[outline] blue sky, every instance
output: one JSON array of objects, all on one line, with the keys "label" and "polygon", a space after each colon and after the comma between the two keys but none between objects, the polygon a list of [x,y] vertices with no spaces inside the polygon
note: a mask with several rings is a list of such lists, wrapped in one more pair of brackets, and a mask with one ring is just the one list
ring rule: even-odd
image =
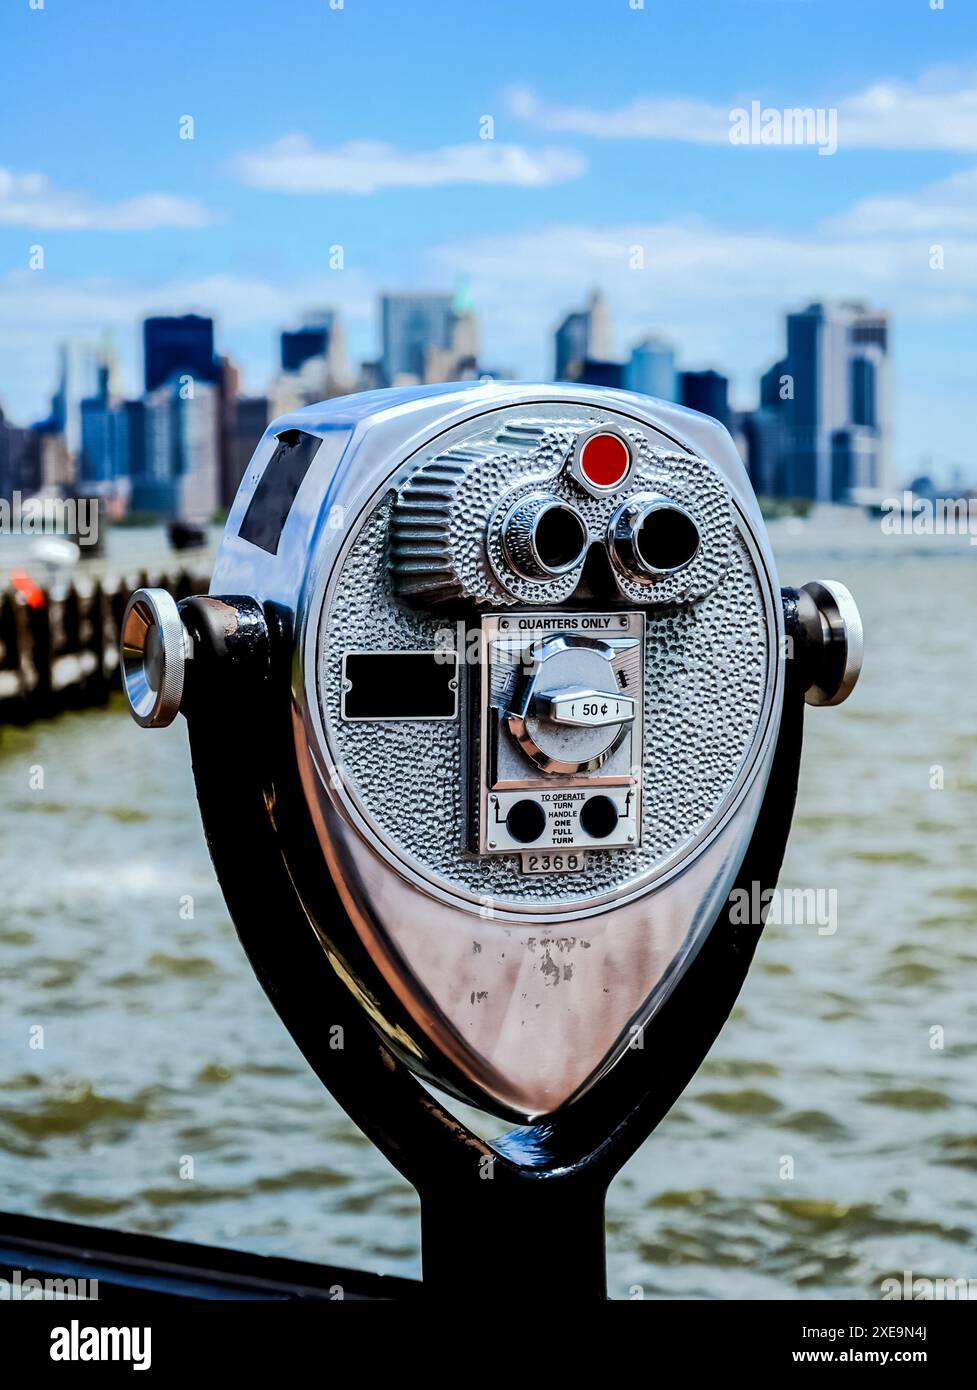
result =
[{"label": "blue sky", "polygon": [[[53,381],[55,344],[63,338],[114,340],[124,387],[138,387],[138,317],[147,311],[214,311],[222,348],[243,365],[247,388],[260,390],[273,366],[276,332],[311,306],[341,307],[355,356],[375,354],[377,290],[469,283],[483,324],[483,360],[530,377],[549,373],[554,322],[597,284],[611,301],[618,352],[649,331],[673,338],[684,366],[717,366],[731,373],[737,404],[752,404],[756,374],[782,350],[782,311],[820,297],[862,297],[894,311],[896,456],[906,470],[927,455],[974,470],[977,277],[977,14],[971,0],[824,0],[644,0],[492,0],[348,0],[337,10],[326,0],[141,0],[6,1],[0,23],[0,403],[15,420],[42,414]],[[728,111],[756,100],[770,108],[818,106],[838,111],[838,149],[732,146]],[[329,269],[329,247],[343,246],[344,269]],[[193,116],[194,140],[180,140],[180,117]],[[29,270],[30,247],[41,245],[45,268]],[[944,270],[930,268],[933,245],[943,246]],[[494,140],[480,139],[482,117],[493,118]]]}]

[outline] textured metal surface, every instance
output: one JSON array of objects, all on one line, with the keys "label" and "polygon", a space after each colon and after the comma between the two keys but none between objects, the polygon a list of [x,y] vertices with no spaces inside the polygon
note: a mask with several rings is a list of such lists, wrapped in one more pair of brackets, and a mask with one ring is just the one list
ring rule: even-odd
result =
[{"label": "textured metal surface", "polygon": [[376,648],[429,649],[444,620],[391,601],[382,557],[390,506],[386,500],[368,518],[344,563],[333,603],[320,629],[319,684],[325,718],[345,786],[385,840],[443,886],[503,903],[562,902],[568,905],[613,891],[625,892],[656,872],[716,816],[753,749],[767,688],[769,647],[761,585],[746,546],[729,519],[725,551],[728,567],[718,588],[694,606],[648,612],[645,640],[646,673],[643,712],[645,741],[644,798],[641,848],[592,854],[584,871],[536,879],[520,874],[516,856],[479,861],[464,854],[468,808],[462,762],[463,724],[424,724],[418,721],[367,728],[340,721],[342,653],[347,647],[370,644]]},{"label": "textured metal surface", "polygon": [[644,492],[662,493],[687,509],[699,528],[703,542],[694,561],[676,573],[662,576],[652,588],[615,570],[614,578],[622,595],[635,603],[665,605],[694,600],[716,588],[728,564],[732,513],[728,491],[719,473],[696,455],[662,449],[636,429],[621,430],[632,448],[633,464],[622,487],[594,497],[573,476],[573,450],[580,433],[603,422],[591,412],[569,408],[558,425],[539,419],[491,431],[422,460],[399,492],[392,519],[390,560],[398,594],[416,601],[433,602],[462,598],[481,604],[558,603],[570,598],[579,583],[584,561],[557,578],[533,579],[512,570],[503,545],[503,525],[517,499],[543,491],[572,504],[587,525],[591,544],[605,544],[611,516],[626,496]]},{"label": "textured metal surface", "polygon": [[[776,659],[782,623],[775,570],[754,495],[728,433],[706,417],[639,396],[564,384],[537,386],[508,383],[389,392],[323,403],[273,423],[241,485],[218,556],[214,591],[252,593],[294,636],[288,706],[294,753],[312,844],[299,853],[305,827],[287,824],[284,800],[267,803],[291,881],[304,901],[297,940],[311,922],[328,960],[395,1052],[423,1073],[483,1107],[526,1118],[552,1114],[628,1064],[631,1028],[656,1017],[720,913],[750,838],[767,783],[782,706],[784,664]],[[640,863],[631,854],[591,850],[583,870],[523,876],[513,855],[485,864],[461,848],[470,792],[462,783],[478,756],[460,719],[447,742],[422,723],[336,728],[341,653],[365,632],[364,648],[440,649],[460,618],[475,631],[487,607],[512,617],[511,600],[423,613],[425,598],[391,599],[384,516],[420,467],[439,458],[464,471],[470,450],[495,441],[525,460],[550,429],[575,434],[599,425],[639,434],[666,476],[633,484],[696,508],[673,483],[686,466],[690,482],[714,489],[726,555],[712,558],[716,587],[699,601],[651,607],[600,581],[595,551],[572,605],[585,611],[641,608],[648,615],[644,779],[653,807]],[[321,434],[323,440],[286,521],[275,557],[247,543],[238,531],[277,433],[286,428]],[[336,1013],[335,999],[324,1014],[310,995],[307,1010],[289,1025],[311,1037]],[[461,706],[471,711],[475,669],[461,664]],[[412,578],[443,594],[445,580],[423,563]],[[555,596],[549,587],[519,607],[550,608]],[[316,908],[317,896],[331,885],[339,903]],[[262,950],[268,914],[250,942]],[[480,502],[501,507],[505,490]],[[213,755],[205,730],[197,743]]]}]

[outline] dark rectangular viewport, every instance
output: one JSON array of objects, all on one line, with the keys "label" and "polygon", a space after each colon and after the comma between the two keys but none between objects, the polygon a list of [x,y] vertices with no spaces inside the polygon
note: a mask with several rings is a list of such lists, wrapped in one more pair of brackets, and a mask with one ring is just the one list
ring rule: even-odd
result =
[{"label": "dark rectangular viewport", "polygon": [[320,438],[293,428],[279,435],[277,446],[264,471],[249,504],[239,530],[240,537],[272,554],[276,554],[284,525],[300,486],[322,442]]}]

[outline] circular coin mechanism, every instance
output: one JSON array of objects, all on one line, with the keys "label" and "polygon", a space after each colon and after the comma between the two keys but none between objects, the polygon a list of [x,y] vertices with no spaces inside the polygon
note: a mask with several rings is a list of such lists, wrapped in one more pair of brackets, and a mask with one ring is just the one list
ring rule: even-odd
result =
[{"label": "circular coin mechanism", "polygon": [[536,646],[533,665],[507,718],[508,729],[527,756],[543,771],[562,774],[593,771],[601,765],[624,738],[638,712],[635,700],[621,692],[613,663],[614,649],[598,640],[570,634],[545,638]]}]

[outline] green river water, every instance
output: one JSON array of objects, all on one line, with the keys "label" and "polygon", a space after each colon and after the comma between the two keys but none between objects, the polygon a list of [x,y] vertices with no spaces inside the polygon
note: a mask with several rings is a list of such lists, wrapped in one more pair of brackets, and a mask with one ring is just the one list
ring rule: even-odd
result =
[{"label": "green river water", "polygon": [[[607,1209],[611,1296],[877,1299],[886,1274],[977,1278],[977,645],[974,622],[977,552],[964,537],[888,537],[862,515],[833,511],[771,526],[784,584],[836,576],[853,589],[866,622],[866,666],[855,696],[841,709],[809,712],[801,788],[783,884],[837,890],[837,930],[770,925],[733,1017],[688,1092],[613,1185]],[[227,917],[199,827],[183,722],[151,735],[137,729],[119,704],[0,734],[2,912],[0,916],[0,1208],[392,1272],[418,1273],[418,1208],[414,1192],[355,1129],[310,1073],[253,977]],[[194,917],[180,916],[187,894]]]}]

